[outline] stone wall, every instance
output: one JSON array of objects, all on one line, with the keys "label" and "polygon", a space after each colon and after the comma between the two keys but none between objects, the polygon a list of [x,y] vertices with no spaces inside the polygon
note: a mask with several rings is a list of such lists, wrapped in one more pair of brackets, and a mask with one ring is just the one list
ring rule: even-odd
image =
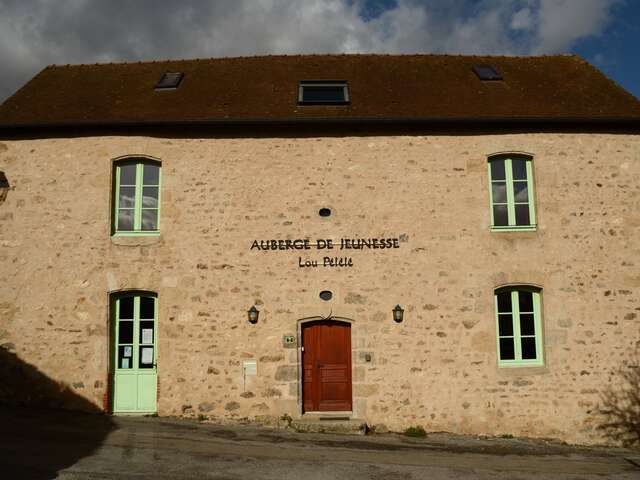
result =
[{"label": "stone wall", "polygon": [[[616,380],[609,373],[628,360],[640,341],[640,136],[601,134],[538,134],[281,138],[168,138],[112,136],[1,141],[0,164],[13,188],[0,208],[0,345],[99,407],[109,388],[109,293],[130,289],[157,291],[160,306],[158,361],[160,415],[200,415],[227,420],[301,415],[299,350],[283,347],[282,335],[300,335],[300,320],[332,314],[352,321],[354,416],[395,431],[419,424],[432,431],[559,438],[570,442],[601,443],[595,412],[602,390]],[[124,239],[110,237],[112,160],[133,153],[162,160],[161,237]],[[545,367],[497,368],[493,288],[512,282],[542,286]],[[533,154],[538,228],[537,232],[491,233],[486,156],[511,150]],[[400,237],[400,249],[350,252],[354,267],[300,268],[298,257],[323,261],[321,252],[264,252],[249,249],[254,239],[301,238],[338,239],[342,237]],[[244,379],[241,362],[256,359],[258,375]],[[406,309],[404,323],[394,323],[390,311],[398,303]],[[248,324],[246,310],[254,303],[261,311],[257,325]],[[328,303],[318,298],[320,290],[331,290],[335,296]],[[317,215],[321,207],[333,209],[330,218]]]}]

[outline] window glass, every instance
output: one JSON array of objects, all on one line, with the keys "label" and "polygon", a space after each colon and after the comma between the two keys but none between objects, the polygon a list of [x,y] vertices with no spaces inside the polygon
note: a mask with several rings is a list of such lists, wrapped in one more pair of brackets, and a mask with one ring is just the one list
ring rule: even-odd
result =
[{"label": "window glass", "polygon": [[133,162],[129,159],[126,163],[116,164],[116,190],[114,230],[116,234],[142,234],[157,233],[159,229],[160,195],[160,168],[158,164],[146,161]]},{"label": "window glass", "polygon": [[133,321],[120,321],[119,325],[119,329],[118,342],[121,344],[129,344],[133,343]]},{"label": "window glass", "polygon": [[122,321],[122,319],[134,319],[133,313],[134,309],[134,301],[133,297],[123,297],[119,299],[119,317]]},{"label": "window glass", "polygon": [[153,231],[157,230],[157,223],[158,211],[155,209],[142,209],[142,222],[141,226],[143,231]]},{"label": "window glass", "polygon": [[516,225],[521,225],[525,226],[530,225],[529,205],[522,205],[518,204],[514,206],[515,211]]},{"label": "window glass", "polygon": [[520,312],[533,312],[533,296],[532,292],[528,291],[519,291],[518,294],[519,304],[519,308]]},{"label": "window glass", "polygon": [[[514,199],[516,203],[528,203],[528,187],[527,182],[514,182]],[[505,193],[506,191],[506,186],[505,188]],[[505,199],[506,197],[506,192],[505,194]]]},{"label": "window glass", "polygon": [[498,316],[499,320],[499,336],[503,337],[504,336],[513,336],[513,320],[511,314],[501,314]]},{"label": "window glass", "polygon": [[135,186],[136,182],[136,164],[126,164],[119,167],[120,171],[120,185],[124,185]]},{"label": "window glass", "polygon": [[509,313],[512,311],[511,302],[511,293],[508,291],[497,294],[498,302],[498,312],[503,313]]},{"label": "window glass", "polygon": [[494,203],[507,203],[507,197],[506,182],[493,182],[492,186],[493,192],[493,199]]},{"label": "window glass", "polygon": [[494,205],[493,209],[494,217],[494,226],[509,226],[508,215],[508,205]]},{"label": "window glass", "polygon": [[531,337],[522,338],[522,360],[529,360],[536,359],[536,351],[535,338]]},{"label": "window glass", "polygon": [[155,319],[155,299],[152,297],[140,297],[140,319]]},{"label": "window glass", "polygon": [[142,208],[158,208],[158,187],[143,187],[143,193]]},{"label": "window glass", "polygon": [[500,348],[501,360],[511,360],[515,359],[515,355],[514,342],[513,338],[500,338]]},{"label": "window glass", "polygon": [[513,178],[515,180],[525,180],[527,177],[526,168],[526,164],[525,160],[519,159],[512,159],[511,162],[512,166]]},{"label": "window glass", "polygon": [[493,181],[498,180],[506,180],[505,171],[505,164],[504,160],[497,159],[491,161],[491,177]]},{"label": "window glass", "polygon": [[145,164],[144,166],[144,170],[143,185],[159,185],[159,168],[157,165]]}]

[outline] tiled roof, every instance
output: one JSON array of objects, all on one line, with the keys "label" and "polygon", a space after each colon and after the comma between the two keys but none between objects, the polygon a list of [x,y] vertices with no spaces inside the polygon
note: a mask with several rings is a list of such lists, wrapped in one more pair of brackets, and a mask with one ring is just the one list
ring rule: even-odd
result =
[{"label": "tiled roof", "polygon": [[[640,101],[620,87],[578,56],[491,57],[437,55],[301,55],[297,56],[270,56],[47,67],[0,106],[0,127],[46,125],[106,125],[258,122],[333,121],[510,121],[521,120],[581,121],[640,120]],[[351,103],[347,105],[298,105],[298,82],[306,80],[343,80],[348,82]],[[164,72],[182,72],[184,76],[177,90],[156,91],[154,87]],[[473,70],[474,65],[493,65],[502,77],[503,81],[481,81]]]}]

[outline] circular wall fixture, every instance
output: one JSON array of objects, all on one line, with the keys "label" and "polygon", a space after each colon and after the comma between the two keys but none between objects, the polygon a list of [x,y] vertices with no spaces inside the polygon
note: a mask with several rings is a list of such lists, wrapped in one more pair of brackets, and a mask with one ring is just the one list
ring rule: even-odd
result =
[{"label": "circular wall fixture", "polygon": [[321,208],[318,213],[322,217],[328,217],[332,214],[331,209],[327,208]]},{"label": "circular wall fixture", "polygon": [[321,291],[319,295],[320,298],[325,301],[328,301],[332,299],[332,292],[330,291],[328,291],[324,290],[326,291]]}]

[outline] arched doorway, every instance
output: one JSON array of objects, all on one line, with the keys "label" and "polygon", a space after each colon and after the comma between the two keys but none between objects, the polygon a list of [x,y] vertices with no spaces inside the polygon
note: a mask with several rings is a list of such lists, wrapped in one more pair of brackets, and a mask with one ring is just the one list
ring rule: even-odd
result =
[{"label": "arched doorway", "polygon": [[334,320],[319,320],[302,324],[303,412],[352,412],[351,343],[351,327],[350,323]]}]

